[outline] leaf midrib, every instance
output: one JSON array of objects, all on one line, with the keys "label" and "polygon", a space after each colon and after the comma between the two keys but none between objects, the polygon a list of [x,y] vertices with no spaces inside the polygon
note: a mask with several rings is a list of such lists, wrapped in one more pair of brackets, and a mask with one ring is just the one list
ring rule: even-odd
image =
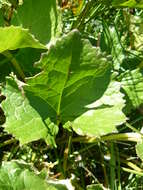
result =
[{"label": "leaf midrib", "polygon": [[68,80],[69,70],[72,63],[73,51],[72,52],[73,43],[71,46],[71,52],[70,61],[68,69],[68,72],[66,73],[66,77],[63,87],[61,91],[58,105],[57,110],[57,117],[60,117],[61,106],[62,98],[65,87]]}]

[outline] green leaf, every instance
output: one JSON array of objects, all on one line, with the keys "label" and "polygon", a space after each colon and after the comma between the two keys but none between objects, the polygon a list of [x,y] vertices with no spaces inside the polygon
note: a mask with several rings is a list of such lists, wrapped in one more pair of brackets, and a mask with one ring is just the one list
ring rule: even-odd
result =
[{"label": "green leaf", "polygon": [[104,29],[101,35],[101,39],[100,44],[102,51],[108,52],[108,53],[112,55],[112,57],[114,65],[113,64],[115,71],[116,69],[116,71],[120,69],[120,65],[121,65],[124,58],[123,50],[123,46],[122,48],[119,38],[121,37],[119,37],[115,27],[111,26],[113,27],[107,26],[109,25],[104,24],[105,31]]},{"label": "green leaf", "polygon": [[142,161],[143,159],[143,142],[141,142],[137,144],[136,147],[136,152],[138,156]]},{"label": "green leaf", "polygon": [[[138,157],[142,160],[143,160],[143,140],[141,140],[141,141],[137,143],[136,148],[136,152]],[[143,133],[143,126],[140,132]]]},{"label": "green leaf", "polygon": [[143,8],[143,0],[113,0],[113,1],[112,5],[115,6],[125,7],[136,8]]},{"label": "green leaf", "polygon": [[124,90],[132,105],[132,108],[136,108],[140,106],[143,102],[143,71],[139,69],[136,69],[131,71],[129,70],[128,70],[123,74],[120,76],[122,79],[121,84],[122,82],[122,87]]},{"label": "green leaf", "polygon": [[59,40],[49,49],[48,53],[44,54],[41,60],[37,66],[41,68],[42,72],[35,76],[28,79],[27,82],[28,85],[24,87],[26,92],[31,92],[36,98],[36,96],[42,99],[50,107],[46,110],[50,109],[48,116],[57,123],[61,122],[62,123],[73,120],[87,110],[85,106],[100,98],[106,89],[110,79],[110,63],[108,59],[109,58],[105,58],[98,48],[92,47],[88,40],[82,40],[78,31],[75,30],[70,33]]},{"label": "green leaf", "polygon": [[41,1],[35,0],[24,0],[24,3],[17,9],[17,13],[15,15],[12,20],[12,24],[15,25],[21,26],[24,28],[28,28],[33,35],[42,43],[46,44],[51,40],[52,40],[61,33],[61,17],[58,8],[57,10],[56,0],[39,0]]},{"label": "green leaf", "polygon": [[11,26],[4,28],[0,27],[0,53],[1,53],[7,50],[13,50],[21,48],[32,47],[30,48],[46,49],[45,46],[44,46],[37,41],[26,29],[22,29],[21,27],[17,27]]},{"label": "green leaf", "polygon": [[57,188],[59,190],[75,190],[75,189],[72,184],[71,181],[73,180],[69,179],[61,180],[57,180],[47,179],[48,184],[50,184]]},{"label": "green leaf", "polygon": [[92,185],[88,185],[86,189],[87,190],[103,190],[102,185],[94,184]]},{"label": "green leaf", "polygon": [[44,50],[32,48],[26,48],[22,49],[18,49],[20,50],[15,54],[14,55],[15,58],[19,64],[24,73],[26,77],[33,76],[35,74],[36,74],[40,72],[40,69],[34,67],[34,63],[38,61],[39,61],[40,57],[41,57],[41,53],[45,51]]},{"label": "green leaf", "polygon": [[124,96],[120,91],[121,84],[117,82],[111,82],[107,90],[101,98],[102,99],[98,100],[87,107],[91,109],[90,110],[86,112],[75,120],[73,123],[73,128],[77,134],[82,135],[95,136],[99,136],[104,135],[108,133],[116,132],[116,126],[121,124],[125,122],[126,118],[122,111],[123,107],[125,106],[125,102],[123,98]]},{"label": "green leaf", "polygon": [[0,83],[4,81],[5,81],[5,77],[9,75],[12,71],[12,67],[10,67],[10,65],[9,60],[4,57],[4,55],[0,54],[0,70],[2,71],[0,75]]},{"label": "green leaf", "polygon": [[3,163],[0,169],[0,189],[3,190],[67,190],[66,186],[61,184],[62,185],[58,184],[52,185],[54,184],[49,183],[44,179],[43,179],[39,176],[33,172],[30,166],[22,162],[16,161],[13,161],[9,162],[3,162]]},{"label": "green leaf", "polygon": [[4,21],[3,14],[1,8],[1,3],[0,6],[0,26],[4,26]]},{"label": "green leaf", "polygon": [[[3,126],[7,132],[11,134],[17,138],[20,142],[22,144],[28,143],[39,139],[43,139],[49,144],[51,144],[55,146],[54,138],[57,133],[57,128],[48,118],[45,122],[37,111],[31,106],[28,100],[23,93],[22,86],[21,88],[21,83],[17,81],[18,80],[13,77],[9,78],[7,78],[7,82],[5,88],[2,89],[2,94],[6,95],[6,100],[2,102],[2,109],[4,110],[6,118],[6,122]],[[31,98],[33,98],[31,94]]]},{"label": "green leaf", "polygon": [[142,54],[143,48],[143,18],[139,16],[130,15],[130,29],[129,27],[131,34],[132,32],[132,43],[134,47],[133,48],[138,51],[141,51]]}]

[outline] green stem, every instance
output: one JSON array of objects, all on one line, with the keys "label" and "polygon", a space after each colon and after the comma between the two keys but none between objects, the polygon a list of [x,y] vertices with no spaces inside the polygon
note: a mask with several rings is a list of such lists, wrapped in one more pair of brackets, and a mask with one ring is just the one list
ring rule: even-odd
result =
[{"label": "green stem", "polygon": [[3,147],[14,143],[18,141],[15,139],[10,139],[0,144],[0,148],[2,148]]},{"label": "green stem", "polygon": [[110,175],[111,189],[114,190],[115,188],[115,183],[116,175],[115,171],[116,165],[115,153],[114,149],[114,145],[115,144],[111,143],[110,148],[110,153],[111,157],[110,162]]},{"label": "green stem", "polygon": [[21,68],[19,64],[13,55],[8,51],[4,51],[2,54],[11,61],[12,64],[21,78],[24,82],[25,81],[25,77],[24,73]]},{"label": "green stem", "polygon": [[64,155],[63,167],[64,173],[65,174],[67,169],[67,165],[68,157],[70,153],[71,149],[72,138],[72,134],[70,134],[69,137],[68,142],[68,146],[65,148]]},{"label": "green stem", "polygon": [[109,185],[108,181],[108,177],[105,164],[104,159],[104,154],[101,149],[101,143],[99,143],[99,149],[101,157],[101,165],[103,170],[104,178],[104,182],[105,180],[104,185],[107,189]]},{"label": "green stem", "polygon": [[88,2],[87,3],[85,6],[85,7],[79,16],[76,20],[77,21],[73,23],[72,29],[75,28],[79,29],[80,32],[82,27],[83,27],[85,19],[89,16],[91,10],[95,5],[96,4],[95,0],[92,0]]},{"label": "green stem", "polygon": [[138,172],[143,172],[143,170],[140,168],[135,164],[134,163],[127,160],[125,160],[121,158],[120,157],[120,161],[128,166]]},{"label": "green stem", "polygon": [[116,134],[112,134],[104,136],[98,137],[77,137],[72,139],[72,142],[90,143],[94,143],[104,141],[115,141],[113,140],[124,141],[139,142],[142,140],[142,135],[141,135],[137,133],[132,132],[128,133],[124,133]]},{"label": "green stem", "polygon": [[116,144],[115,146],[117,157],[117,169],[118,167],[117,171],[118,183],[118,190],[121,190],[122,189],[121,182],[121,172],[120,159],[119,150]]},{"label": "green stem", "polygon": [[143,135],[138,129],[137,129],[128,123],[127,124],[127,121],[125,125],[133,131],[141,135],[142,137]]},{"label": "green stem", "polygon": [[88,168],[83,166],[83,168],[89,175],[90,173],[90,176],[94,179],[95,183],[96,183],[102,188],[100,189],[107,190],[106,187],[103,186],[95,176]]},{"label": "green stem", "polygon": [[122,170],[128,172],[128,173],[132,173],[140,176],[143,176],[143,172],[135,171],[137,170],[132,170],[128,168],[122,167]]}]

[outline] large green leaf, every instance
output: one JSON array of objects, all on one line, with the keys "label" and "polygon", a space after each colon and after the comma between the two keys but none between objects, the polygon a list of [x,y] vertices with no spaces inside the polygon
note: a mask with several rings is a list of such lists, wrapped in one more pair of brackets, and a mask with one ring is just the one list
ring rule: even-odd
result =
[{"label": "large green leaf", "polygon": [[[41,60],[38,65],[43,71],[37,75],[27,80],[28,85],[24,88],[26,92],[31,92],[35,97],[40,98],[50,107],[47,110],[48,114],[47,115],[52,119],[63,123],[69,120],[73,120],[79,116],[87,110],[89,110],[85,106],[91,103],[100,98],[106,89],[110,79],[110,63],[107,58],[105,58],[98,48],[92,47],[88,40],[82,40],[78,31],[75,30],[70,33],[59,40],[49,49],[48,53],[44,54]],[[34,108],[38,110],[38,106]]]},{"label": "large green leaf", "polygon": [[17,12],[12,20],[12,24],[17,25],[19,25],[25,28],[28,28],[32,34],[34,34],[37,39],[41,42],[45,44],[46,44],[55,37],[61,32],[61,26],[59,10],[57,9],[56,0],[24,0],[24,2],[17,10]]},{"label": "large green leaf", "polygon": [[125,102],[123,98],[124,96],[120,91],[121,84],[117,82],[111,82],[107,90],[100,100],[98,100],[92,104],[87,107],[91,109],[90,110],[86,112],[75,120],[72,124],[74,131],[80,135],[97,136],[105,135],[105,134],[113,132],[116,132],[116,126],[121,124],[125,122],[126,118],[122,111],[123,107],[125,106]]},{"label": "large green leaf", "polygon": [[132,105],[132,108],[136,108],[141,104],[143,103],[143,71],[140,69],[136,69],[131,71],[129,70],[128,69],[125,73],[121,75],[122,81],[122,87],[124,90]]},{"label": "large green leaf", "polygon": [[17,27],[11,26],[4,28],[0,27],[0,53],[1,53],[7,50],[13,50],[21,48],[32,47],[30,48],[46,49],[45,46],[44,46],[37,41],[26,29],[22,29],[21,27]]},{"label": "large green leaf", "polygon": [[113,0],[113,4],[112,2],[113,6],[115,6],[127,7],[136,8],[143,8],[143,0]]},{"label": "large green leaf", "polygon": [[47,182],[46,179],[44,179],[40,176],[34,173],[30,167],[31,166],[27,165],[24,163],[16,161],[11,161],[13,162],[3,162],[3,163],[0,169],[0,189],[3,190],[67,190],[66,186],[59,183],[60,184],[52,184]]},{"label": "large green leaf", "polygon": [[[6,96],[6,100],[2,102],[2,107],[5,113],[6,119],[4,126],[6,131],[14,136],[19,140],[21,144],[24,144],[35,140],[42,139],[43,139],[49,144],[55,145],[54,140],[54,138],[57,132],[57,127],[47,119],[45,122],[42,117],[43,116],[40,116],[38,112],[31,106],[28,100],[23,93],[22,89],[20,86],[21,84],[17,82],[17,80],[13,77],[7,79],[7,82],[5,88],[3,88],[2,93]],[[32,95],[30,95],[31,97],[32,99]]]}]

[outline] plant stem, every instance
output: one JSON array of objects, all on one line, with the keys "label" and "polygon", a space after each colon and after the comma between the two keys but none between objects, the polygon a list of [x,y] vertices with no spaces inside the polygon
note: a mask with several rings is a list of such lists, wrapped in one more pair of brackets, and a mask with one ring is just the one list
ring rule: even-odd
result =
[{"label": "plant stem", "polygon": [[121,172],[120,159],[119,151],[117,145],[115,145],[116,152],[117,156],[117,168],[119,169],[117,169],[118,183],[118,190],[121,190],[122,189],[121,182]]},{"label": "plant stem", "polygon": [[138,172],[143,172],[143,170],[133,163],[129,161],[125,160],[121,158],[120,157],[120,161],[123,163],[125,163],[125,164],[133,169]]},{"label": "plant stem", "polygon": [[69,135],[68,144],[66,148],[65,147],[64,156],[63,167],[64,175],[66,173],[67,165],[68,157],[70,153],[70,151],[72,140],[72,134]]},{"label": "plant stem", "polygon": [[4,141],[4,142],[0,144],[0,148],[2,148],[3,147],[14,143],[18,141],[15,139],[10,139],[6,141]]},{"label": "plant stem", "polygon": [[77,137],[72,139],[72,142],[90,143],[94,143],[104,141],[112,141],[116,140],[120,141],[124,141],[139,142],[142,140],[142,135],[134,132],[129,132],[131,133],[127,133],[113,134],[107,135],[99,137]]},{"label": "plant stem", "polygon": [[115,153],[114,149],[114,145],[112,142],[110,145],[110,153],[111,157],[110,162],[110,180],[111,184],[109,185],[111,185],[111,189],[114,190],[115,188],[115,183],[116,175],[115,171],[116,165]]},{"label": "plant stem", "polygon": [[77,19],[76,22],[73,23],[72,29],[75,28],[79,29],[79,31],[81,31],[84,24],[84,22],[87,17],[88,16],[89,16],[91,9],[95,6],[96,2],[93,0],[92,0],[88,2],[87,3],[84,8],[83,10]]},{"label": "plant stem", "polygon": [[140,176],[143,176],[143,172],[135,171],[137,170],[132,170],[128,168],[122,167],[122,170],[128,172],[128,173],[132,173]]},{"label": "plant stem", "polygon": [[11,61],[12,64],[21,78],[24,82],[25,81],[25,77],[24,73],[21,68],[19,64],[13,55],[8,51],[4,51],[2,54]]},{"label": "plant stem", "polygon": [[99,149],[101,156],[101,165],[103,170],[104,176],[104,182],[105,180],[104,185],[107,189],[109,185],[107,184],[109,184],[108,181],[108,177],[105,164],[104,161],[104,154],[101,149],[102,147],[101,148],[101,143],[97,143],[99,144]]},{"label": "plant stem", "polygon": [[142,137],[143,135],[143,134],[137,129],[128,123],[126,121],[125,125],[133,131],[141,135]]}]

